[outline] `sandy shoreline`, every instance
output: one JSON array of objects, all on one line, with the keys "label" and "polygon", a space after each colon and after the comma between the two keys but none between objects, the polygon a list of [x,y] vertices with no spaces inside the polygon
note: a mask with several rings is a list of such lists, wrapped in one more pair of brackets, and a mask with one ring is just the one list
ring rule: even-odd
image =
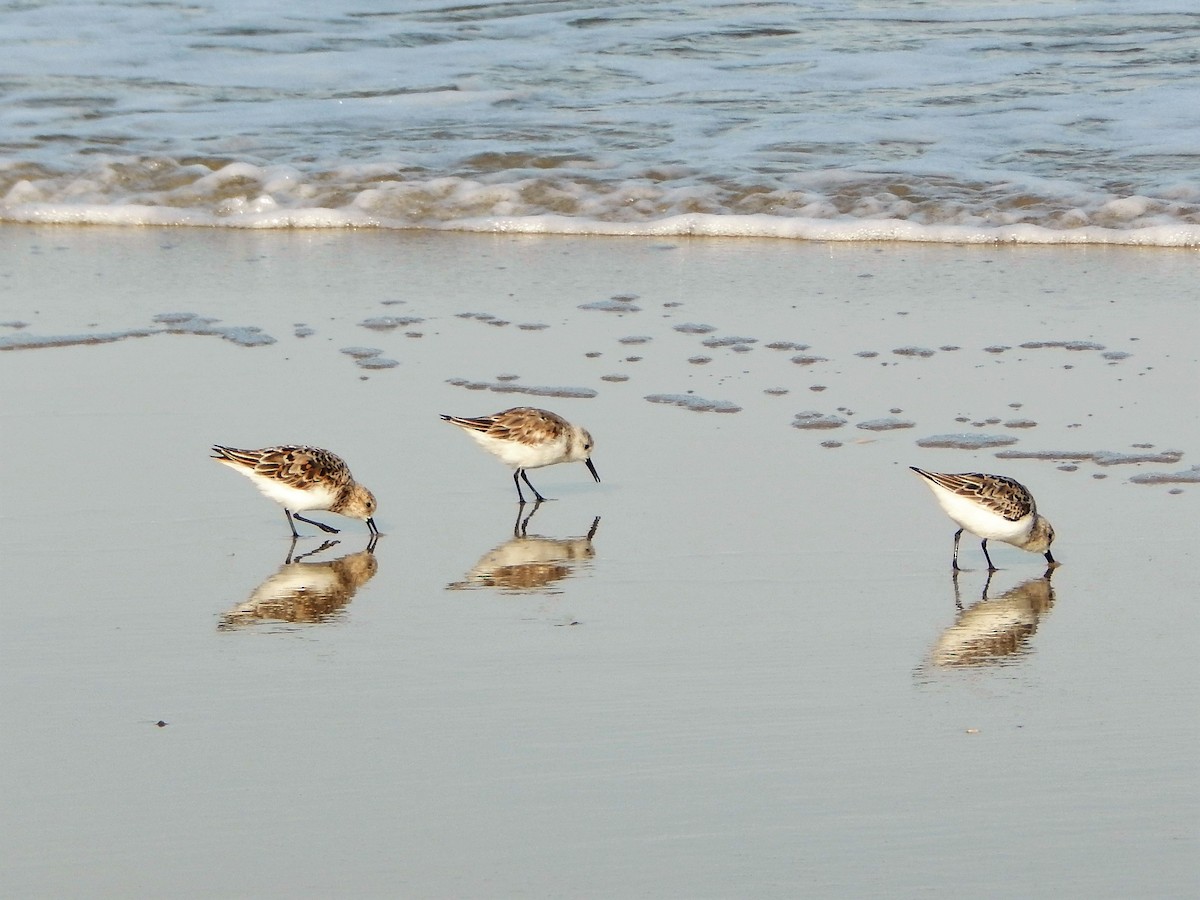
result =
[{"label": "sandy shoreline", "polygon": [[[47,897],[86,883],[100,896],[149,894],[168,883],[185,895],[347,892],[362,895],[910,896],[965,884],[1020,894],[1185,896],[1195,869],[1194,705],[1195,473],[1200,451],[1194,252],[1140,249],[796,244],[777,241],[4,227],[0,251],[0,405],[6,466],[0,549],[12,563],[4,632],[8,893]],[[283,572],[288,537],[278,510],[205,456],[211,442],[250,446],[290,440],[337,450],[380,499],[381,539],[369,568],[328,563],[364,552],[366,529],[348,522],[336,545]],[[965,541],[960,620],[948,566],[953,527],[905,466],[1002,472],[1026,482],[1057,529],[1062,566],[1046,584],[1037,557],[1001,547],[985,607],[978,543]],[[520,404],[548,406],[592,430],[600,486],[578,465],[543,470],[534,481],[550,498],[515,540],[511,476],[437,414],[481,414]],[[245,623],[247,602],[279,589],[276,577],[325,579],[329,609]],[[1010,638],[967,665],[945,665],[983,623]],[[498,560],[536,565],[490,585],[478,574]]]}]

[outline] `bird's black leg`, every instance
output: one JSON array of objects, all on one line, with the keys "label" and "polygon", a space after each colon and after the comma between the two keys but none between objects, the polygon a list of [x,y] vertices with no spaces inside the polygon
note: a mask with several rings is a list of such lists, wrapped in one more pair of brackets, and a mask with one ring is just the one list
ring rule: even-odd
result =
[{"label": "bird's black leg", "polygon": [[985,601],[989,600],[988,591],[990,587],[990,583],[996,570],[992,569],[989,569],[988,575],[984,585],[981,597],[981,600]]},{"label": "bird's black leg", "polygon": [[514,471],[513,479],[518,492],[519,502],[521,506],[524,506],[525,502],[519,481],[519,476],[522,470],[518,469]]},{"label": "bird's black leg", "polygon": [[294,519],[313,525],[323,530],[324,532],[334,534],[339,533],[339,529],[333,527],[320,522],[303,517],[297,512],[292,514]]},{"label": "bird's black leg", "polygon": [[983,539],[981,546],[988,564],[988,569],[989,573],[997,571],[996,567],[994,567],[987,550],[987,539]]},{"label": "bird's black leg", "polygon": [[285,508],[284,512],[290,528],[293,539],[293,545],[294,547],[294,542],[299,536],[292,521],[291,512]]},{"label": "bird's black leg", "polygon": [[952,561],[952,568],[957,571],[959,568],[957,560],[959,548],[960,539],[964,529],[960,528],[956,533],[954,537],[954,545]]},{"label": "bird's black leg", "polygon": [[[519,470],[520,475],[533,492],[538,503],[544,502],[546,498],[540,495],[529,480],[524,469]],[[518,489],[519,491],[519,484]]]}]

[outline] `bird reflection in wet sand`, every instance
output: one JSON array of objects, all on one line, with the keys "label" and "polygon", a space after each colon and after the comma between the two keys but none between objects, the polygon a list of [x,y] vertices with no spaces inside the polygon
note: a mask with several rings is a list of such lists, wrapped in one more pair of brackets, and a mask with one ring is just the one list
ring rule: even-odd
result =
[{"label": "bird reflection in wet sand", "polygon": [[331,560],[308,562],[304,560],[337,545],[339,541],[326,541],[318,548],[293,558],[292,553],[297,545],[294,539],[285,561],[276,572],[255,589],[248,599],[223,615],[218,627],[222,629],[233,629],[267,622],[308,623],[326,622],[338,618],[359,589],[375,575],[378,564],[373,552],[379,536],[374,534],[364,550]]},{"label": "bird reflection in wet sand", "polygon": [[1029,650],[1028,641],[1037,629],[1041,616],[1050,610],[1056,599],[1051,582],[1052,566],[1043,577],[1022,582],[996,598],[988,598],[989,577],[979,601],[964,609],[960,597],[957,575],[953,579],[957,606],[961,610],[955,623],[943,632],[932,651],[932,663],[938,667],[964,667],[999,665],[1017,660]]},{"label": "bird reflection in wet sand", "polygon": [[489,588],[509,593],[550,593],[553,586],[575,573],[582,566],[586,566],[595,554],[592,541],[597,531],[600,517],[596,516],[585,536],[557,539],[527,534],[528,523],[541,505],[539,500],[524,519],[519,511],[513,530],[513,537],[484,555],[466,575],[463,580],[447,584],[447,590],[461,590]]}]

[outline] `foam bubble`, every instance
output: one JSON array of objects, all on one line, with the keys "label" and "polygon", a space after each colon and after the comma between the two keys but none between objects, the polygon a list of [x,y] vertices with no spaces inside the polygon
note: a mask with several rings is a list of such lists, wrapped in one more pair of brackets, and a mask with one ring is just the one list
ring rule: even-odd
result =
[{"label": "foam bubble", "polygon": [[1171,473],[1143,473],[1132,476],[1129,480],[1134,483],[1143,484],[1165,484],[1188,483],[1200,483],[1200,466],[1193,466],[1189,469]]},{"label": "foam bubble", "polygon": [[933,435],[916,441],[917,446],[925,448],[937,448],[974,450],[1017,443],[1017,438],[1007,435],[958,433],[960,434],[947,434]]},{"label": "foam bubble", "polygon": [[856,427],[860,429],[874,431],[885,431],[911,428],[915,427],[916,423],[908,420],[904,420],[893,417],[886,417],[872,420],[867,420],[857,423]]},{"label": "foam bubble", "polygon": [[580,399],[591,399],[598,396],[598,392],[591,388],[575,387],[554,387],[521,385],[508,382],[495,382],[475,381],[459,378],[447,379],[447,383],[475,391],[485,390],[503,394],[515,394]]},{"label": "foam bubble", "polygon": [[795,414],[795,419],[792,423],[792,427],[804,430],[821,430],[841,427],[847,423],[847,419],[831,414],[826,414],[816,411],[807,411]]},{"label": "foam bubble", "polygon": [[691,411],[704,412],[731,413],[739,412],[743,409],[730,401],[716,400],[709,400],[692,394],[648,394],[644,399],[652,403],[674,405]]}]

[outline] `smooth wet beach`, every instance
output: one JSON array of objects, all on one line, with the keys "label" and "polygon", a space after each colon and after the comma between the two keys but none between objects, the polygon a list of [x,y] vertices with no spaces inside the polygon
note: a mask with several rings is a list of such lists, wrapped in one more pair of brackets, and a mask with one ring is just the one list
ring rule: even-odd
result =
[{"label": "smooth wet beach", "polygon": [[[744,240],[4,226],[0,246],[0,419],[5,465],[0,541],[7,576],[0,654],[4,687],[2,885],[7,896],[350,896],[875,897],[922,896],[1187,897],[1195,889],[1197,820],[1195,633],[1199,354],[1194,252],[1164,249],[925,246]],[[253,447],[295,441],[334,449],[377,496],[381,538],[371,554],[364,523],[325,516],[343,532],[291,541],[277,507],[207,458],[213,442]],[[907,467],[1009,474],[1028,486],[1058,533],[1052,577],[1039,556],[993,542],[990,581],[977,542],[963,535],[962,574],[951,580],[952,524]],[[578,463],[536,470],[533,480],[550,501],[518,518],[510,471],[439,420],[441,412],[477,416],[520,404],[548,407],[592,432],[601,485]]]}]

